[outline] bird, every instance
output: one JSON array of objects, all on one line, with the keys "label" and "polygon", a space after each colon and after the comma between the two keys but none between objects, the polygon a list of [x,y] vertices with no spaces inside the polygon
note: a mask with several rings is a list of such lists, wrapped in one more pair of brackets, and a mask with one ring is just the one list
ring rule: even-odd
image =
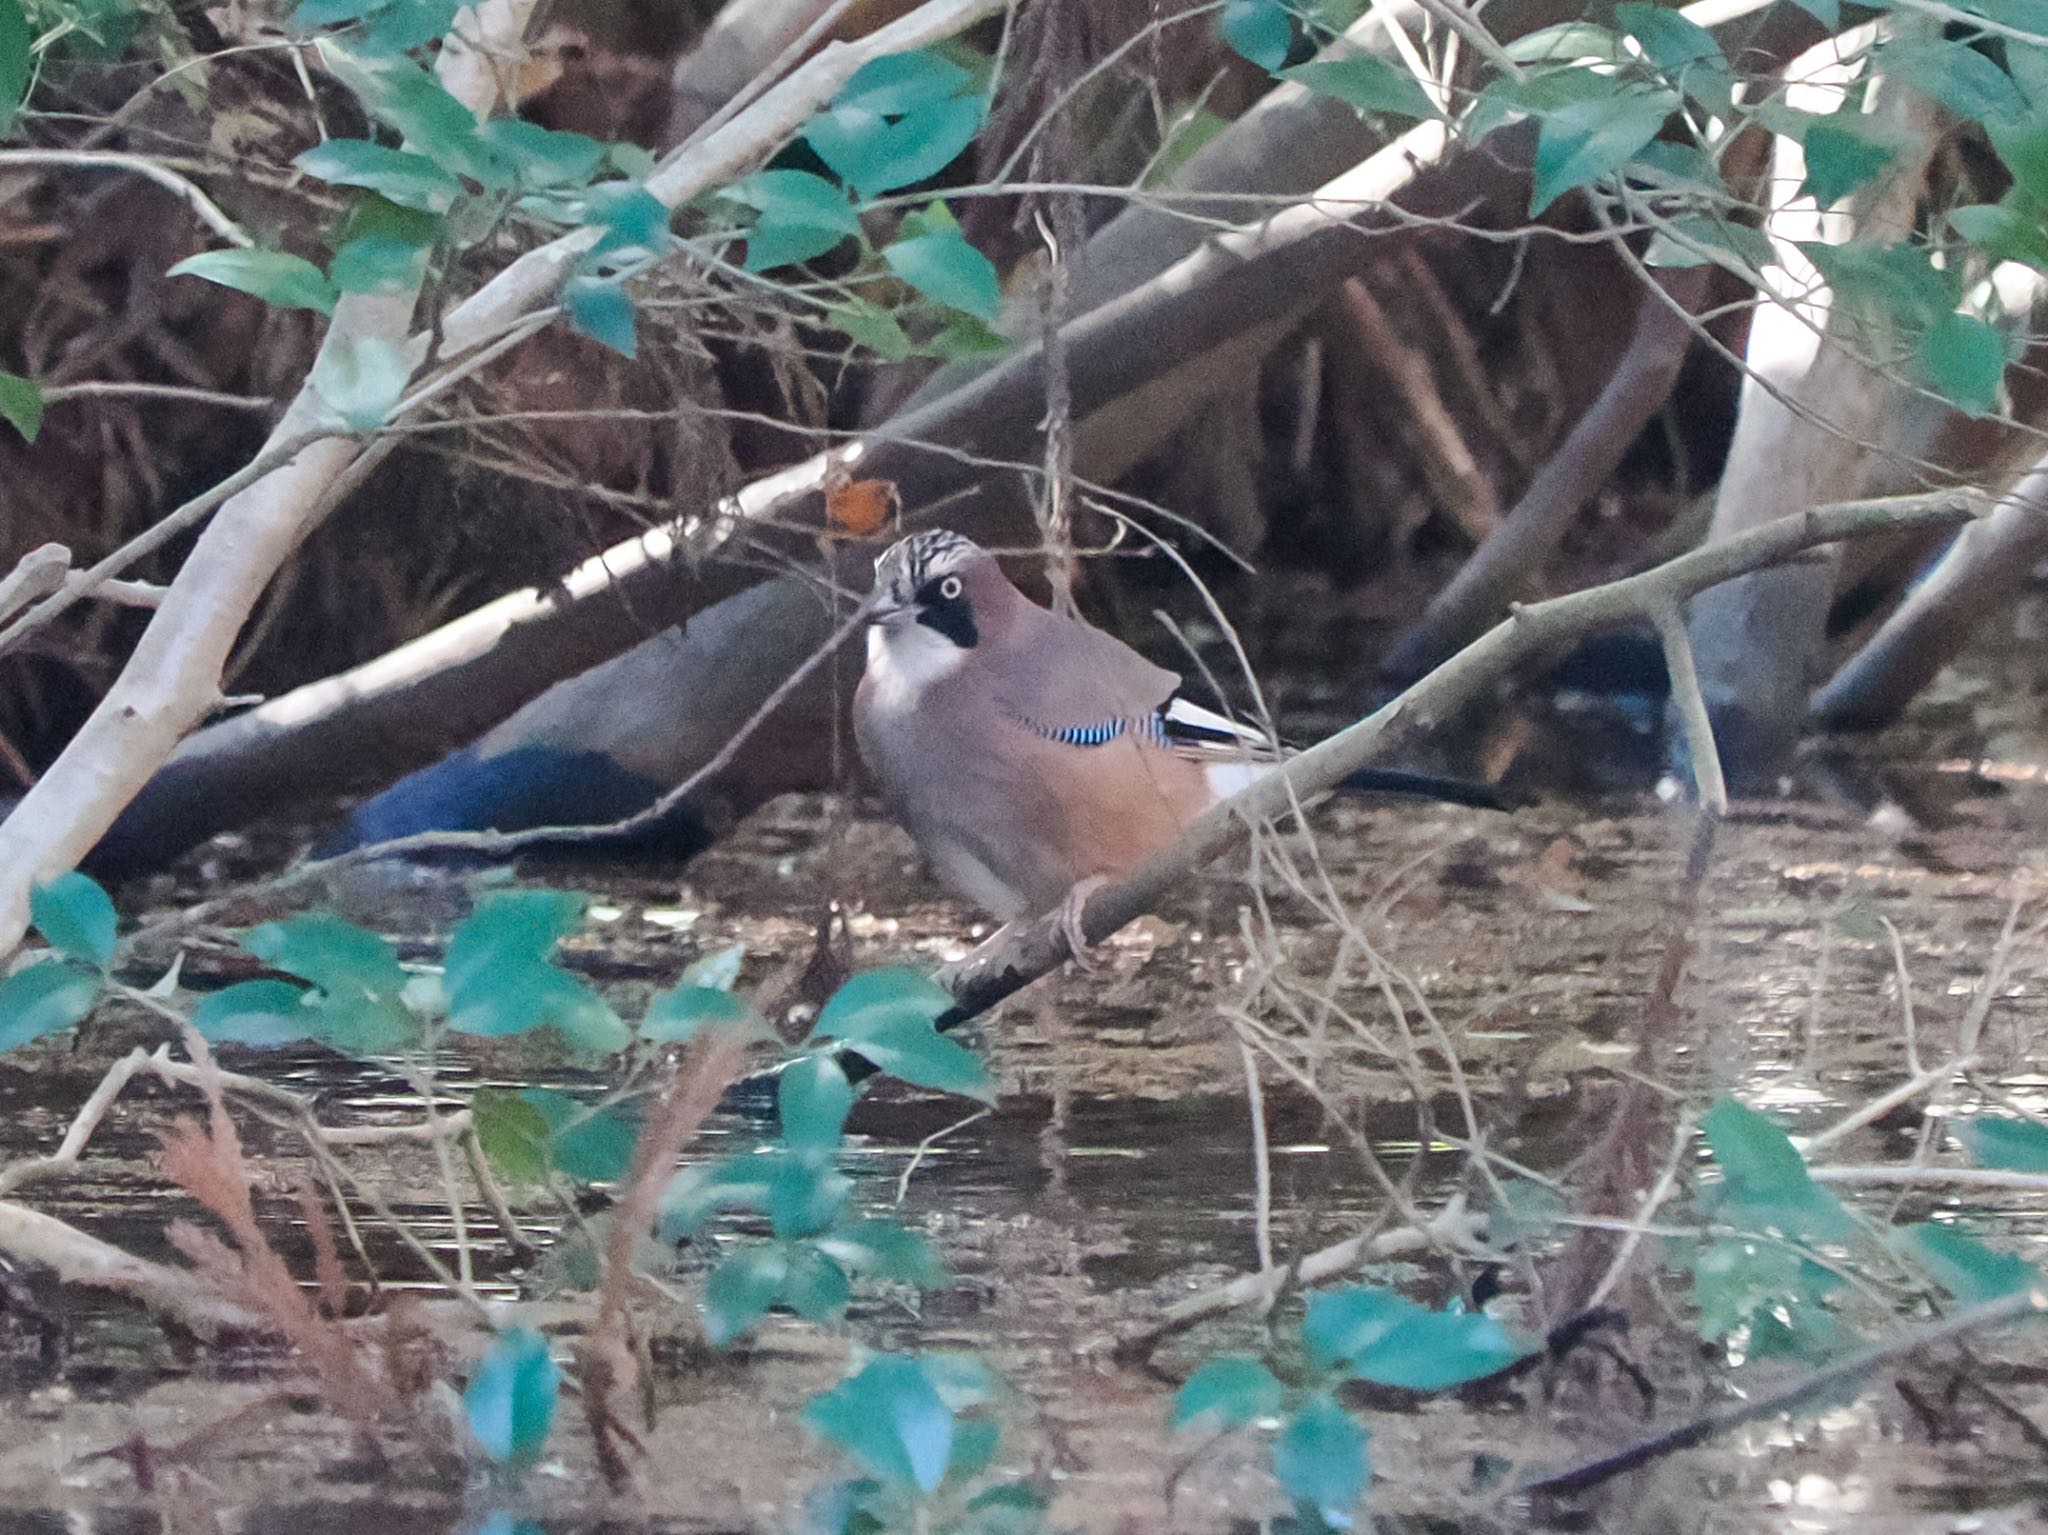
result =
[{"label": "bird", "polygon": [[[1182,678],[1091,623],[1045,609],[1013,585],[993,555],[960,533],[931,528],[898,540],[876,559],[863,674],[855,692],[853,720],[857,746],[888,807],[950,891],[1003,923],[1060,909],[1064,926],[1075,932],[1086,893],[1172,843],[1195,817],[1273,768],[1285,753],[1270,737],[1181,697]],[[1492,803],[1490,790],[1410,774],[1380,773],[1373,786]]]}]

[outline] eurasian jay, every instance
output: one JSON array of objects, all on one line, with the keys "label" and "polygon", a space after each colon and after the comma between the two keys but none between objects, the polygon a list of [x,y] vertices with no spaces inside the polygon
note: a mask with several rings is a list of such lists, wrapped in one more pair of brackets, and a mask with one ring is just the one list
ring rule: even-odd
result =
[{"label": "eurasian jay", "polygon": [[[1051,910],[1172,842],[1192,819],[1271,768],[1280,754],[1268,738],[1176,696],[1182,679],[1098,628],[1040,607],[1011,584],[992,555],[961,535],[937,529],[908,536],[878,558],[866,667],[853,704],[858,748],[893,812],[950,890],[1003,921]],[[1490,792],[1406,774],[1384,772],[1372,785],[1491,804]]]}]

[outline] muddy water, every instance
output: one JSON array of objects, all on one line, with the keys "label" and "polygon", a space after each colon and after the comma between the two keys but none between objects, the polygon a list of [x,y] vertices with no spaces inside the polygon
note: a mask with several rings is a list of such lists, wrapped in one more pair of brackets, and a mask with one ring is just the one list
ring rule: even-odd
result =
[{"label": "muddy water", "polygon": [[[1276,895],[1268,930],[1229,871],[1107,946],[1095,973],[1054,978],[982,1031],[1007,1091],[999,1112],[963,1123],[964,1104],[885,1088],[858,1110],[848,1163],[861,1203],[926,1231],[959,1278],[914,1315],[898,1300],[865,1302],[836,1330],[774,1320],[753,1347],[709,1366],[665,1353],[637,1493],[605,1496],[580,1426],[566,1417],[550,1458],[516,1491],[397,1459],[398,1472],[367,1472],[279,1353],[186,1345],[120,1306],[30,1287],[69,1332],[63,1363],[38,1360],[30,1327],[0,1316],[0,1530],[472,1531],[502,1510],[554,1534],[786,1527],[806,1490],[840,1469],[795,1424],[803,1400],[841,1376],[853,1345],[980,1351],[1011,1383],[1004,1467],[1054,1493],[1056,1525],[1094,1530],[1223,1529],[1277,1511],[1247,1444],[1191,1455],[1162,1429],[1173,1383],[1207,1353],[1259,1344],[1255,1321],[1229,1317],[1170,1343],[1149,1367],[1112,1365],[1097,1344],[1145,1326],[1166,1304],[1256,1265],[1256,1198],[1243,1062],[1223,1014],[1256,1003],[1248,973],[1327,974],[1336,947],[1329,926],[1304,901]],[[1897,928],[1922,1062],[1946,1051],[2015,897],[2038,911],[2048,872],[2036,863],[2048,794],[2036,781],[1920,773],[1915,818],[1807,803],[1744,815],[1726,830],[1708,890],[1671,1065],[1676,1087],[1734,1083],[1746,1099],[1814,1130],[1909,1075],[1900,975],[1883,922]],[[1560,1171],[1588,1142],[1638,1027],[1666,932],[1684,825],[1674,814],[1638,800],[1495,816],[1340,804],[1320,817],[1316,842],[1331,883],[1452,1033],[1495,1152],[1537,1172]],[[930,962],[959,952],[972,927],[933,894],[899,835],[835,802],[782,801],[687,871],[547,866],[522,877],[592,893],[599,919],[568,957],[629,1010],[699,952],[746,943],[746,986],[768,985],[810,953],[826,902],[841,901],[852,963]],[[2016,1530],[2048,1524],[2048,1466],[2016,1424],[1969,1405],[1929,1422],[1882,1378],[1859,1399],[1795,1424],[1766,1424],[1642,1474],[1588,1507],[1599,1527],[1664,1530]],[[1726,1380],[1655,1311],[1639,1317],[1632,1345],[1659,1388],[1657,1404],[1560,1370],[1479,1402],[1370,1403],[1377,1514],[1393,1528],[1518,1528],[1526,1513],[1496,1491],[1526,1471],[1575,1463],[1720,1399]],[[165,1220],[194,1213],[151,1173],[155,1136],[189,1099],[138,1083],[109,1121],[77,1176],[33,1188],[29,1200],[135,1252],[166,1257]],[[1310,1100],[1268,1074],[1273,1239],[1282,1258],[1341,1237],[1381,1213],[1377,1190]],[[119,1021],[74,1049],[0,1061],[0,1158],[47,1149],[116,1050],[145,1035]],[[2015,947],[1986,1041],[2001,1090],[2040,1108],[2048,955],[2037,936]],[[402,1083],[321,1057],[240,1063],[314,1096],[329,1125],[393,1123],[416,1112]],[[1336,1091],[1399,1180],[1412,1169],[1419,1123],[1406,1084],[1365,1050],[1336,1056]],[[333,902],[425,954],[464,899],[459,880],[428,875],[351,884]],[[2048,1208],[2026,1195],[1963,1200],[1937,1189],[1903,1199],[1902,1214],[1962,1213],[2035,1258],[2048,1257]],[[2019,1335],[1980,1342],[1981,1367],[2009,1405],[2048,1425],[2048,1347]],[[446,1256],[453,1232],[425,1154],[377,1153],[384,1198]],[[693,1156],[758,1144],[772,1133],[772,1097],[758,1085],[734,1092]],[[289,1137],[252,1127],[249,1150],[279,1176],[263,1203],[288,1254],[303,1250],[284,1185],[299,1171]],[[1841,1163],[1900,1160],[1922,1126],[1908,1110],[1832,1148]],[[149,1479],[104,1452],[140,1438],[161,1451],[242,1410],[250,1416]],[[547,1307],[540,1281],[479,1245],[480,1283],[509,1304]],[[1452,1195],[1463,1161],[1440,1145],[1416,1168],[1415,1199],[1430,1208]],[[420,1282],[419,1262],[373,1224],[367,1238],[387,1282]],[[502,1062],[449,1060],[451,1089],[499,1080]],[[128,893],[145,907],[190,898],[190,879]],[[559,1216],[521,1211],[543,1246],[560,1232]],[[240,853],[226,848],[199,879],[232,880]],[[678,1260],[686,1289],[710,1260],[693,1248]],[[192,956],[195,973],[227,964],[214,947]],[[1377,1005],[1355,980],[1346,1005]],[[1923,1369],[1923,1399],[1947,1378]]]}]

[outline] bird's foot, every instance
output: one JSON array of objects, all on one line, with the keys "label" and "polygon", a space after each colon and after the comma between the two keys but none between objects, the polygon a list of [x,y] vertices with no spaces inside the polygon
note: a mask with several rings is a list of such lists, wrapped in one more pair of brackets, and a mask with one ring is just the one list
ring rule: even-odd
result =
[{"label": "bird's foot", "polygon": [[1085,933],[1082,920],[1088,900],[1109,881],[1105,875],[1093,875],[1079,881],[1072,886],[1063,900],[1058,913],[1059,929],[1068,946],[1072,960],[1082,971],[1091,971],[1096,968],[1093,951]]}]

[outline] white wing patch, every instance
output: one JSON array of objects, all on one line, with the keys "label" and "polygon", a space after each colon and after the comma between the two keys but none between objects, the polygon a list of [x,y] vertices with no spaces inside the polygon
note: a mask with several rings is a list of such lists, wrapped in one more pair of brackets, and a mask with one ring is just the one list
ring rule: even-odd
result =
[{"label": "white wing patch", "polygon": [[1163,714],[1170,739],[1175,733],[1174,727],[1178,726],[1186,737],[1220,750],[1227,750],[1233,747],[1273,760],[1280,752],[1276,745],[1264,732],[1176,696],[1169,700]]},{"label": "white wing patch", "polygon": [[1262,731],[1177,697],[1170,700],[1162,715],[1167,744],[1180,755],[1200,761],[1208,787],[1218,798],[1228,798],[1268,774],[1287,753]]}]

